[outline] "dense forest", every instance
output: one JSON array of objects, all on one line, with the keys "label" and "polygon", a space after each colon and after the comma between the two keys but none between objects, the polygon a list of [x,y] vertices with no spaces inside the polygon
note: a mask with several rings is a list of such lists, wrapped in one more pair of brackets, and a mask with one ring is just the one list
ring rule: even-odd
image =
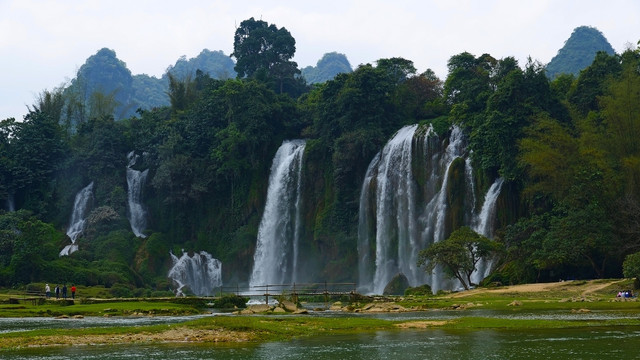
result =
[{"label": "dense forest", "polygon": [[[112,88],[80,85],[91,68],[80,67],[77,78],[66,88],[43,91],[21,121],[10,118],[0,122],[0,200],[7,205],[0,212],[0,286],[13,286],[42,281],[104,286],[129,294],[147,295],[173,287],[167,276],[171,262],[170,253],[206,251],[222,262],[224,284],[246,283],[250,272],[274,154],[285,139],[306,139],[303,170],[304,226],[301,232],[316,280],[357,281],[358,202],[368,164],[396,131],[408,124],[430,125],[443,142],[454,126],[463,130],[479,188],[486,189],[498,176],[505,181],[498,205],[495,239],[501,247],[487,282],[518,283],[573,278],[622,277],[625,257],[640,252],[640,48],[628,48],[621,54],[601,52],[578,75],[560,74],[550,79],[544,66],[534,60],[522,65],[512,57],[497,59],[488,54],[457,53],[448,60],[448,76],[442,81],[430,70],[419,73],[410,60],[399,58],[380,59],[351,71],[345,57],[332,53],[321,60],[337,69],[329,75],[332,80],[305,80],[294,61],[295,39],[286,29],[252,18],[241,23],[234,35],[234,75],[227,69],[215,74],[197,67],[188,69],[183,58],[166,74],[166,106],[159,99],[143,107],[135,99],[153,98],[131,87],[146,80],[132,76],[111,50],[103,49],[95,56],[109,61],[99,66],[115,68],[121,86]],[[142,196],[148,219],[142,237],[131,232],[127,203],[127,169],[149,170]],[[84,230],[77,240],[78,250],[64,257],[58,254],[70,241],[66,232],[77,193],[92,182],[93,195]],[[630,263],[625,266],[625,274],[636,275]],[[312,68],[301,71],[319,76]],[[127,155],[138,158],[133,164]]]}]

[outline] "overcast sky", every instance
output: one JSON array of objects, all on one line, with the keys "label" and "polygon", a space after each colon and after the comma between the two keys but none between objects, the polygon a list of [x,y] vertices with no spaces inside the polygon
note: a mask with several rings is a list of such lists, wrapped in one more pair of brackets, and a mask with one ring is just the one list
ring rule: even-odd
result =
[{"label": "overcast sky", "polygon": [[112,49],[134,74],[146,74],[158,77],[181,56],[196,57],[204,48],[232,53],[235,27],[242,21],[252,17],[288,29],[297,42],[295,60],[301,68],[316,63],[325,53],[334,51],[345,54],[353,67],[382,58],[401,57],[413,61],[419,73],[431,67],[443,81],[447,74],[446,61],[453,55],[467,51],[477,56],[487,52],[497,59],[513,55],[523,67],[528,56],[543,63],[548,63],[576,27],[586,25],[599,29],[618,53],[640,40],[640,0],[405,0],[339,0],[308,1],[268,0],[256,1],[184,0],[180,1],[148,0],[0,0],[0,120],[10,117],[22,119],[37,95],[45,89],[52,89],[69,81],[86,59],[104,47]]}]

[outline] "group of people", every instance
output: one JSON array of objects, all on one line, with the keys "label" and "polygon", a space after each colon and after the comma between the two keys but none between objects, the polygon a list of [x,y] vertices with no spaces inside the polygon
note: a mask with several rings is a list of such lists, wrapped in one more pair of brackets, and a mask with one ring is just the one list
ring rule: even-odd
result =
[{"label": "group of people", "polygon": [[621,298],[629,298],[633,297],[633,294],[631,290],[625,290],[623,291],[619,291],[616,297]]},{"label": "group of people", "polygon": [[[63,299],[67,299],[67,287],[65,283],[61,289],[59,285],[56,285],[55,290],[56,299],[60,299],[61,294]],[[46,296],[47,298],[51,298],[51,290],[49,284],[46,284],[45,289]],[[71,293],[71,298],[75,300],[76,286],[72,285],[70,289]]]}]

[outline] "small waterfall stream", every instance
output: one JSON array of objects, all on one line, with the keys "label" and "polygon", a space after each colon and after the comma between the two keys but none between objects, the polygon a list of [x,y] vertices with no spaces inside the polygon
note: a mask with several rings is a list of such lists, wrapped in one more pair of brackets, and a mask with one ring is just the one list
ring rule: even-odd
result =
[{"label": "small waterfall stream", "polygon": [[[493,231],[494,229],[493,224],[496,214],[496,205],[504,180],[503,178],[498,178],[491,186],[487,192],[481,211],[474,220],[473,230],[482,235],[489,238],[493,238]],[[476,270],[472,275],[472,282],[477,284],[489,275],[492,263],[491,259],[481,259],[477,265]]]},{"label": "small waterfall stream", "polygon": [[302,161],[306,142],[302,140],[293,140],[291,141],[284,141],[276,153],[272,163],[265,207],[258,232],[253,269],[249,280],[250,286],[254,286],[270,284],[280,284],[297,281],[297,276],[301,202],[301,179]]},{"label": "small waterfall stream", "polygon": [[[452,127],[450,137],[442,143],[430,127],[425,129],[415,125],[401,128],[371,162],[365,176],[361,192],[358,234],[359,276],[358,289],[365,293],[382,294],[385,287],[396,274],[401,273],[407,277],[411,286],[429,284],[434,291],[456,288],[458,284],[443,274],[438,267],[429,277],[422,268],[417,267],[418,252],[436,242],[444,240],[451,230],[451,219],[449,179],[452,165],[456,159],[464,158],[464,172],[461,179],[464,183],[462,206],[460,218],[471,226],[483,226],[483,232],[490,232],[497,197],[502,183],[500,179],[491,188],[485,198],[485,203],[479,215],[475,214],[476,197],[471,165],[466,147],[466,141],[461,128]],[[491,264],[484,261],[478,276],[485,275]]]},{"label": "small waterfall stream", "polygon": [[176,295],[180,296],[184,295],[183,291],[186,285],[196,296],[210,296],[214,295],[214,289],[218,288],[222,286],[222,263],[218,260],[212,257],[212,255],[204,251],[191,255],[184,251],[180,259],[171,252],[172,266],[168,274],[168,278],[172,279],[177,285]]},{"label": "small waterfall stream", "polygon": [[71,240],[72,244],[66,246],[60,251],[59,256],[66,256],[78,250],[78,247],[75,243],[78,237],[81,235],[85,228],[86,218],[89,209],[91,205],[91,201],[93,198],[93,189],[94,183],[92,182],[77,193],[75,198],[69,226],[66,233]]},{"label": "small waterfall stream", "polygon": [[126,173],[128,189],[127,193],[128,197],[128,215],[131,228],[134,234],[138,237],[146,237],[143,232],[146,228],[146,211],[142,203],[143,188],[145,184],[147,175],[149,170],[147,169],[140,171],[133,169],[139,157],[139,156],[132,151],[127,155],[128,161]]},{"label": "small waterfall stream", "polygon": [[15,210],[15,204],[14,195],[10,193],[7,198],[6,201],[6,210],[9,212],[14,212]]}]

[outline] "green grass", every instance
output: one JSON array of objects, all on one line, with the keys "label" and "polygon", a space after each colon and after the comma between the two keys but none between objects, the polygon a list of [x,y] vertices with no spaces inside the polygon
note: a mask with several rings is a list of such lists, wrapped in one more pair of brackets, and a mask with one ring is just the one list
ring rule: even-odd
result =
[{"label": "green grass", "polygon": [[68,305],[64,301],[46,301],[44,305],[33,305],[29,303],[11,304],[0,304],[0,317],[46,317],[66,315],[71,316],[77,315],[90,316],[120,316],[137,314],[150,315],[187,315],[200,313],[201,311],[192,305],[167,302],[136,301],[116,302],[94,303],[85,304],[78,301],[73,305]]},{"label": "green grass", "polygon": [[258,340],[281,340],[299,337],[327,335],[346,334],[371,331],[394,329],[394,322],[381,319],[357,317],[341,317],[337,318],[329,317],[283,316],[218,316],[202,318],[181,324],[198,329],[222,328],[226,330],[244,332],[253,332]]},{"label": "green grass", "polygon": [[512,319],[498,318],[476,317],[462,317],[443,325],[442,328],[453,329],[467,329],[471,330],[490,329],[552,329],[577,328],[619,326],[640,326],[640,319],[617,319],[595,320],[553,320],[531,319]]}]

